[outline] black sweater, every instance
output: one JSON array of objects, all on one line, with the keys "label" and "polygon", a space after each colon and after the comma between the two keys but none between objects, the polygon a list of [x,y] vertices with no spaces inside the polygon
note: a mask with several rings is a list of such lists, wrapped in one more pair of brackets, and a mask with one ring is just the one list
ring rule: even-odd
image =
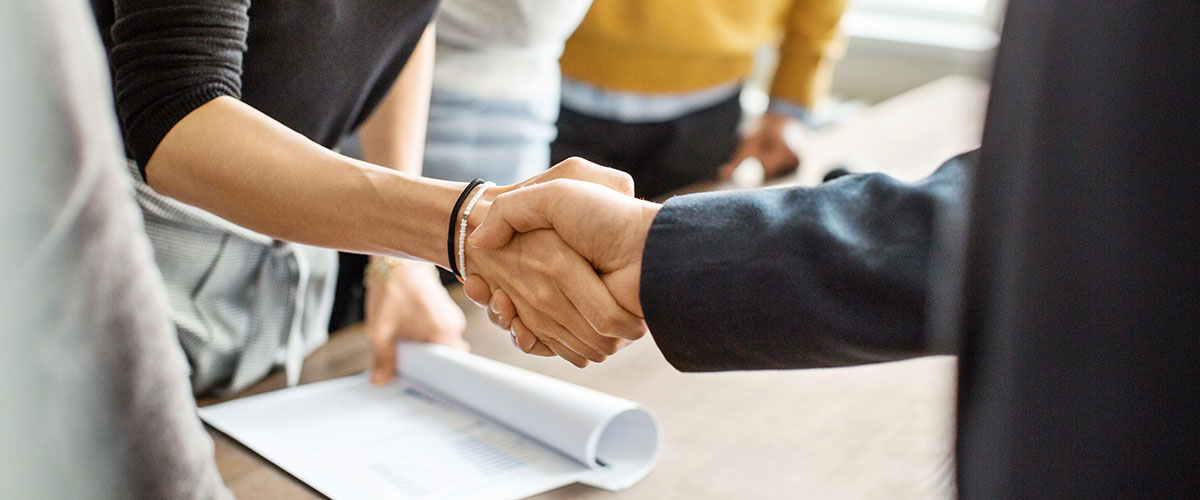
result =
[{"label": "black sweater", "polygon": [[240,99],[314,141],[330,148],[365,120],[393,84],[434,13],[437,0],[274,0],[251,4],[250,0],[209,0],[186,2],[165,2],[161,0],[91,0],[108,53],[118,113],[129,156],[143,166],[169,130],[188,113],[216,97],[229,96]]}]

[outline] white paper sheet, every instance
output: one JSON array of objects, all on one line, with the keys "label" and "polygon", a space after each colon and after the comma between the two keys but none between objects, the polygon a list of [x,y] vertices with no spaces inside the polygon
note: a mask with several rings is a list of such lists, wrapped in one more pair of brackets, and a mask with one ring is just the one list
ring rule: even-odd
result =
[{"label": "white paper sheet", "polygon": [[377,498],[420,498],[489,499],[522,498],[577,481],[609,489],[625,488],[645,476],[657,460],[661,435],[655,417],[635,403],[441,346],[412,344],[401,347],[402,378],[386,387],[374,387],[361,375],[301,386],[203,408],[199,411],[206,422],[237,440],[334,500]]}]

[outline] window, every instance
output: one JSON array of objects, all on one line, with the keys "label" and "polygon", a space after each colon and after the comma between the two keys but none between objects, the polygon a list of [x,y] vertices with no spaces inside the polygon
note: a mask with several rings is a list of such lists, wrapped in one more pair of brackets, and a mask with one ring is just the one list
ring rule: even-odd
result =
[{"label": "window", "polygon": [[843,21],[843,27],[849,36],[862,38],[971,51],[991,51],[998,41],[999,22],[1002,15],[1003,2],[999,0],[854,0]]},{"label": "window", "polygon": [[989,0],[858,0],[855,7],[861,7],[861,10],[885,12],[889,11],[897,14],[922,15],[933,17],[956,17],[961,19],[972,18],[982,18],[988,14]]}]

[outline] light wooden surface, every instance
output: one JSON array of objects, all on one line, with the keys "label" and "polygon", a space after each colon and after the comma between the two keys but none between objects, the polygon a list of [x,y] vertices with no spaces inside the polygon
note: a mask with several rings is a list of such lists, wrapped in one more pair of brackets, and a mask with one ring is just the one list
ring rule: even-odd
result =
[{"label": "light wooden surface", "polygon": [[[678,373],[666,363],[650,338],[635,344],[604,363],[579,370],[562,361],[525,356],[511,346],[507,334],[489,325],[483,313],[454,292],[469,316],[467,337],[476,353],[646,404],[661,417],[665,433],[665,451],[652,474],[628,490],[611,493],[575,484],[535,497],[541,499],[757,499],[788,498],[841,499],[952,499],[955,360],[949,357],[929,358],[864,367],[783,372]],[[887,171],[903,179],[920,178],[946,158],[978,145],[987,87],[977,80],[948,77],[866,110],[859,116],[815,136],[804,172],[781,182],[814,184],[831,164],[843,161]],[[212,430],[219,469],[233,492],[242,499],[306,499],[323,497],[224,435]],[[301,382],[310,382],[361,372],[369,361],[369,348],[360,329],[341,331],[306,361]],[[276,373],[243,395],[282,388],[283,373]]]}]

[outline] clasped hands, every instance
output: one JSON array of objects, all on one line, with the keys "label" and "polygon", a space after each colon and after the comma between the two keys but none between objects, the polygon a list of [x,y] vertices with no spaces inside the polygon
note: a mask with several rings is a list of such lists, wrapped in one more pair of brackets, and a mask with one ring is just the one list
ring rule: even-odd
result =
[{"label": "clasped hands", "polygon": [[515,345],[524,352],[546,356],[557,355],[579,367],[599,362],[648,332],[639,299],[642,252],[647,233],[660,205],[633,198],[633,182],[627,174],[572,157],[525,183],[496,189],[498,194],[472,211],[466,251],[465,292],[472,301],[487,308],[490,321],[509,332]]}]

